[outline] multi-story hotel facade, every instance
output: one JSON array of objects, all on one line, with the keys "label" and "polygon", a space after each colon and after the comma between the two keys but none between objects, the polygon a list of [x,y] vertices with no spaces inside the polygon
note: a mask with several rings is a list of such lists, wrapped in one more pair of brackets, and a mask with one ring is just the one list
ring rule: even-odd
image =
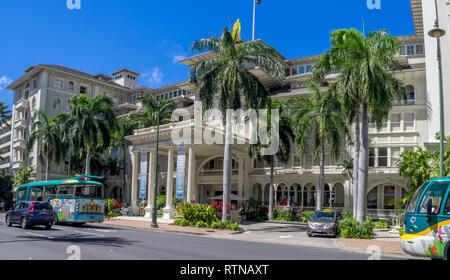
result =
[{"label": "multi-story hotel facade", "polygon": [[9,175],[11,174],[11,164],[10,160],[11,144],[11,122],[7,120],[7,125],[3,124],[4,125],[0,125],[0,176]]},{"label": "multi-story hotel facade", "polygon": [[[401,199],[408,191],[408,180],[400,176],[396,163],[404,150],[427,149],[437,149],[439,144],[434,135],[439,131],[439,100],[436,46],[436,40],[426,35],[427,31],[433,28],[435,18],[433,1],[410,0],[416,34],[397,37],[405,47],[398,59],[403,69],[394,74],[405,85],[408,101],[395,103],[386,121],[378,131],[371,123],[369,134],[370,142],[368,205],[370,216],[391,216],[398,213],[391,201]],[[148,93],[157,99],[172,98],[192,116],[194,112],[194,101],[199,99],[196,87],[186,81],[156,89],[138,86],[139,73],[126,69],[114,72],[111,76],[103,74],[93,75],[56,65],[39,65],[28,68],[25,74],[8,87],[15,92],[12,123],[13,127],[11,139],[11,162],[13,170],[30,165],[35,167],[35,180],[42,180],[44,176],[43,165],[39,164],[35,146],[30,155],[25,155],[24,145],[30,130],[32,110],[43,109],[52,115],[69,110],[68,99],[77,93],[84,93],[91,97],[103,92],[113,98],[118,116],[123,116],[143,110],[137,96]],[[107,195],[122,198],[132,205],[137,214],[137,203],[142,198],[147,201],[146,214],[150,216],[153,198],[155,164],[159,166],[157,194],[167,194],[166,217],[173,217],[173,205],[174,187],[176,181],[184,180],[184,200],[211,203],[211,198],[222,194],[223,145],[193,142],[185,147],[185,153],[178,155],[179,147],[172,142],[172,132],[182,126],[195,136],[195,124],[193,120],[184,121],[161,126],[159,136],[159,161],[155,162],[156,142],[157,135],[155,127],[137,130],[128,138],[132,143],[128,153],[130,157],[127,178],[127,186],[123,190],[121,177],[107,177]],[[314,208],[319,174],[318,160],[310,154],[300,156],[296,153],[294,145],[288,164],[276,163],[274,180],[275,184],[275,199],[278,207],[292,207],[301,210]],[[270,166],[249,157],[247,144],[233,144],[232,193],[247,200],[252,198],[268,204]],[[282,81],[273,78],[260,68],[249,66],[249,70],[270,90],[272,99],[285,100],[310,93],[306,83],[311,76],[310,69],[320,55],[287,59],[280,54],[279,59],[286,69],[286,78]],[[340,165],[344,160],[352,160],[352,147],[344,144],[339,159],[332,161],[326,156],[325,173],[324,206],[348,211],[352,209],[353,194],[351,181]],[[450,36],[442,37],[445,105],[450,107]],[[450,34],[450,1],[440,0],[440,26]],[[214,54],[204,53],[179,61],[189,67]],[[52,166],[50,174],[51,178],[67,177],[67,165],[62,165],[58,168]],[[184,176],[176,178],[177,161],[185,167]],[[450,132],[450,111],[444,113],[446,132]],[[331,83],[335,77],[331,74],[328,79]],[[140,186],[145,182],[144,190]]]}]

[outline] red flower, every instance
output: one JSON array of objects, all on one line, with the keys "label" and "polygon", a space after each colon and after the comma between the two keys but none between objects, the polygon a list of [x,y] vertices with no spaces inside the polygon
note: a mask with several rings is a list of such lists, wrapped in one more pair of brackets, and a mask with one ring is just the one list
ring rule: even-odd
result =
[{"label": "red flower", "polygon": [[434,246],[433,245],[430,249],[430,253],[431,251],[435,256],[439,256],[439,252],[438,252],[436,247]]},{"label": "red flower", "polygon": [[226,207],[230,207],[230,203],[228,203],[227,202]]},{"label": "red flower", "polygon": [[232,205],[231,210],[234,211],[235,209],[234,205],[233,207]]}]

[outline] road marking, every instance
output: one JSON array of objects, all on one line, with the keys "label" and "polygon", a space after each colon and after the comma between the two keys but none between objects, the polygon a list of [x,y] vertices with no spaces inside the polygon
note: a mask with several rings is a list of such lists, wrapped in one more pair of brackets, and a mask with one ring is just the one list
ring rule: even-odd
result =
[{"label": "road marking", "polygon": [[88,235],[92,235],[96,236],[105,237],[105,235],[95,233],[80,231],[74,231],[74,232]]},{"label": "road marking", "polygon": [[99,229],[94,229],[95,231],[100,232],[109,232],[107,233],[112,232],[118,232],[114,230]]},{"label": "road marking", "polygon": [[63,230],[65,228],[57,227],[53,226],[54,229]]},{"label": "road marking", "polygon": [[36,236],[43,237],[50,239],[53,239],[53,237],[48,236],[40,234],[30,232],[26,232],[27,234]]},{"label": "road marking", "polygon": [[294,236],[288,235],[284,236],[280,236],[280,239],[284,239],[291,238]]}]

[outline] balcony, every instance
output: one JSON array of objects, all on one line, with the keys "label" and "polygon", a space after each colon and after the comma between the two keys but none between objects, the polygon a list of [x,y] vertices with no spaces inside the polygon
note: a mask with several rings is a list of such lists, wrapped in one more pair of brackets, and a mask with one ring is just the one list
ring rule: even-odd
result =
[{"label": "balcony", "polygon": [[17,119],[19,120],[15,121],[14,125],[14,129],[25,129],[27,128],[27,124],[25,119]]},{"label": "balcony", "polygon": [[22,150],[26,149],[26,141],[22,139],[20,140],[18,140],[14,142],[13,147],[15,149],[20,149]]},{"label": "balcony", "polygon": [[28,109],[29,105],[29,101],[26,99],[22,99],[20,100],[16,103],[15,108],[16,110],[21,111],[27,109]]},{"label": "balcony", "polygon": [[12,168],[13,166],[13,170],[16,170],[20,168],[24,167],[24,162],[22,161],[18,162],[13,163]]}]

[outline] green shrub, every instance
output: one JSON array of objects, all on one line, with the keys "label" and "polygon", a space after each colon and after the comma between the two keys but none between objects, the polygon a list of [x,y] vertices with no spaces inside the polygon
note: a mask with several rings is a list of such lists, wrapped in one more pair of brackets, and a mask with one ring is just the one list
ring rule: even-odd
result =
[{"label": "green shrub", "polygon": [[211,223],[210,227],[213,229],[222,229],[223,227],[222,222],[218,221],[215,221]]},{"label": "green shrub", "polygon": [[159,195],[158,197],[157,195],[156,204],[157,210],[159,210],[165,207],[166,199],[166,195]]},{"label": "green shrub", "polygon": [[310,219],[315,213],[314,211],[304,211],[303,213],[302,211],[302,216],[300,217],[300,221],[304,223],[308,223]]},{"label": "green shrub", "polygon": [[190,222],[183,218],[182,220],[181,218],[180,225],[183,226],[189,226],[192,224]]},{"label": "green shrub", "polygon": [[161,209],[157,209],[157,215],[163,215],[163,210]]},{"label": "green shrub", "polygon": [[195,225],[196,228],[203,228],[207,227],[207,224],[206,223],[202,221],[198,221]]},{"label": "green shrub", "polygon": [[399,234],[400,238],[404,233],[405,235],[405,232],[403,228],[400,228],[399,230]]},{"label": "green shrub", "polygon": [[389,220],[377,220],[375,221],[374,222],[374,228],[377,229],[387,229],[391,227],[392,226],[392,222]]},{"label": "green shrub", "polygon": [[184,218],[187,221],[194,226],[197,222],[201,221],[205,223],[210,226],[212,222],[219,220],[219,212],[213,207],[209,205],[188,203],[180,205],[176,208],[176,212]]},{"label": "green shrub", "polygon": [[173,224],[178,225],[180,225],[181,219],[175,219],[173,222]]},{"label": "green shrub", "polygon": [[374,225],[373,220],[369,217],[367,217],[365,222],[362,225],[355,219],[347,217],[347,218],[342,219],[339,224],[341,235],[344,238],[370,239],[374,238],[373,237],[373,233]]}]

